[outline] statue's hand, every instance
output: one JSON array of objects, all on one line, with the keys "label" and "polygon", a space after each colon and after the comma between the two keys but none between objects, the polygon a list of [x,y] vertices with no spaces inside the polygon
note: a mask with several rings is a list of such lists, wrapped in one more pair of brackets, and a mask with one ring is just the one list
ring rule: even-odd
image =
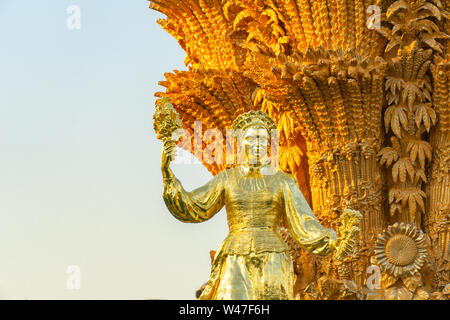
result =
[{"label": "statue's hand", "polygon": [[340,216],[339,221],[342,225],[339,227],[340,237],[334,241],[333,245],[336,250],[336,259],[341,261],[347,255],[352,251],[355,241],[356,235],[360,232],[359,224],[362,217],[361,213],[359,211],[348,209],[344,209],[344,213]]},{"label": "statue's hand", "polygon": [[161,160],[161,168],[163,175],[164,178],[168,178],[172,177],[172,174],[169,167],[171,162],[174,158],[176,153],[176,148],[175,150],[176,145],[175,141],[171,140],[166,140],[163,144]]}]

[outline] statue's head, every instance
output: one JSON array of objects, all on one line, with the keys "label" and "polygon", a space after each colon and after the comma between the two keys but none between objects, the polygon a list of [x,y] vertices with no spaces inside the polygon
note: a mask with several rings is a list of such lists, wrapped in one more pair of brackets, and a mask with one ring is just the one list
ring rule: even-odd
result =
[{"label": "statue's head", "polygon": [[250,166],[261,166],[269,161],[268,152],[268,147],[270,144],[272,130],[276,129],[276,125],[272,118],[263,111],[249,111],[237,117],[233,123],[232,128],[238,132],[238,140],[240,144],[238,147],[238,154],[244,151],[245,163]]}]

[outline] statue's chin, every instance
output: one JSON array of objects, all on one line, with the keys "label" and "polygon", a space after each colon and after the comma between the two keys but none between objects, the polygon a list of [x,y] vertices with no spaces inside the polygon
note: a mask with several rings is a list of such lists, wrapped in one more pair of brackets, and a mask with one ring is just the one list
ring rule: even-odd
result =
[{"label": "statue's chin", "polygon": [[246,166],[249,167],[256,168],[261,167],[267,164],[267,160],[265,158],[264,160],[260,159],[256,158],[258,159],[249,160],[246,162]]},{"label": "statue's chin", "polygon": [[258,161],[253,163],[249,161],[244,164],[243,166],[247,168],[247,170],[251,168],[252,169],[258,169],[261,174],[264,175],[272,175],[276,173],[277,169],[271,165],[270,159],[266,157],[266,159]]}]

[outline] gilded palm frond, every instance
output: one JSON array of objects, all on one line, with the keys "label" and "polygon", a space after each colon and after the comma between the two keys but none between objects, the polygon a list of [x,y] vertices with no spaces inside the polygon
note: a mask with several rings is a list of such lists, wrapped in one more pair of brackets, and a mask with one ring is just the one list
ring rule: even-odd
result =
[{"label": "gilded palm frond", "polygon": [[443,45],[436,40],[439,39],[449,39],[448,35],[440,30],[436,23],[429,18],[439,20],[448,18],[449,14],[444,9],[440,1],[433,1],[433,3],[425,0],[413,1],[399,0],[392,3],[386,10],[383,20],[391,24],[393,29],[382,28],[378,31],[389,40],[385,50],[387,52],[395,48],[402,49],[409,46],[418,39],[434,50],[442,54]]}]

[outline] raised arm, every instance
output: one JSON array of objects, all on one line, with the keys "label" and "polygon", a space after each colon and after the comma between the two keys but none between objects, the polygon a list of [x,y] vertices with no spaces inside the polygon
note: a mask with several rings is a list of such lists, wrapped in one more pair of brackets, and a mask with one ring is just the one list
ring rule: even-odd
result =
[{"label": "raised arm", "polygon": [[169,166],[175,144],[165,144],[163,150],[161,166],[164,184],[163,198],[167,207],[173,216],[182,222],[195,223],[206,221],[216,214],[224,206],[225,198],[225,173],[221,172],[205,185],[190,192],[185,191],[180,182],[174,175]]}]

